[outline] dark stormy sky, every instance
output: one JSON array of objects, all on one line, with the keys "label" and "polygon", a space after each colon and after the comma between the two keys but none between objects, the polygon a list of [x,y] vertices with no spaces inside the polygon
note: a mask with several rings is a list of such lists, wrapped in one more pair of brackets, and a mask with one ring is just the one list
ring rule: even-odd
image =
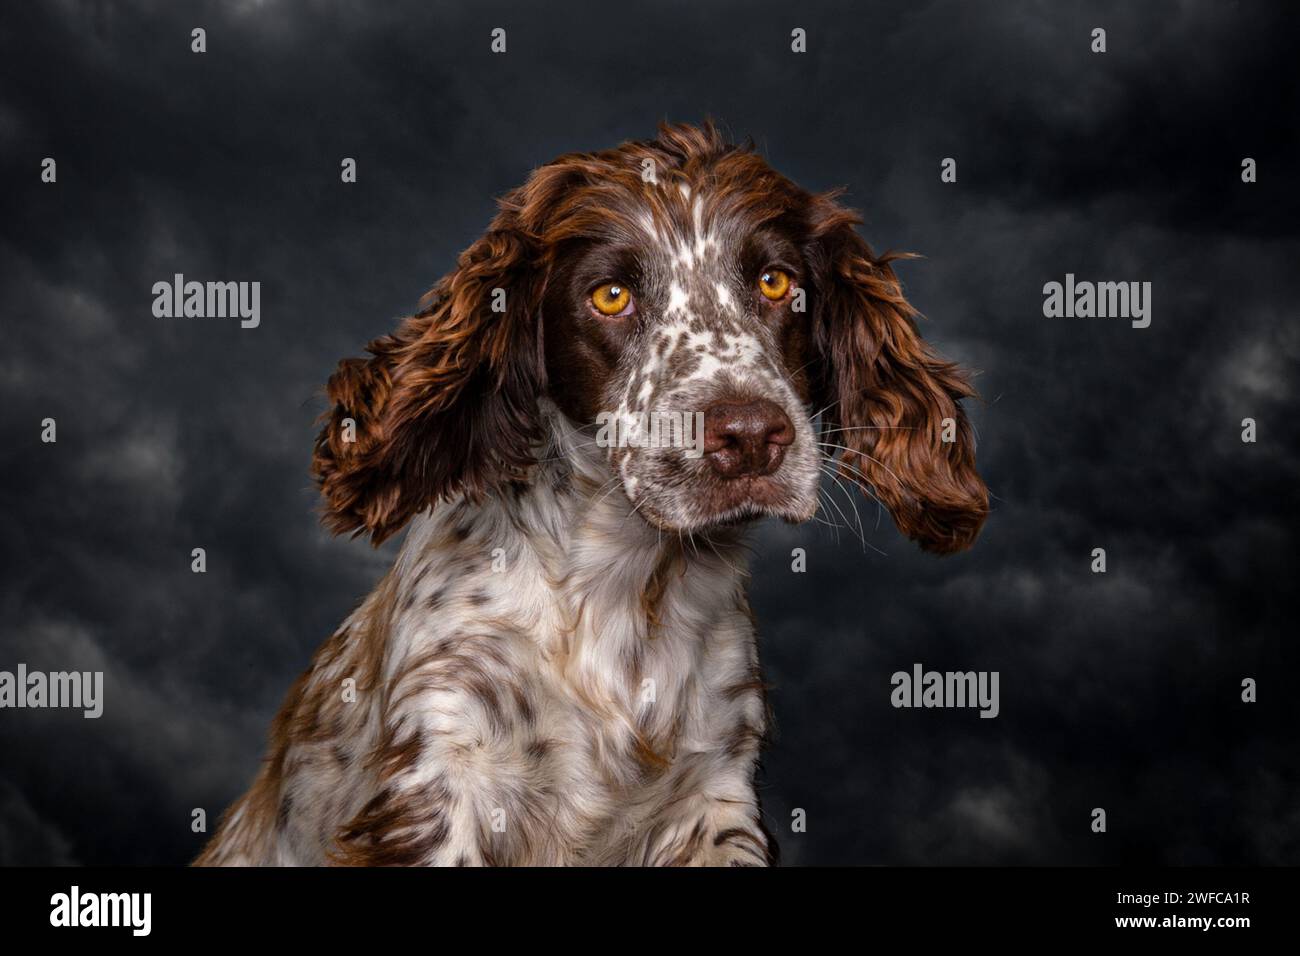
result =
[{"label": "dark stormy sky", "polygon": [[[939,351],[980,371],[979,455],[996,507],[974,551],[944,560],[921,554],[860,499],[867,543],[819,525],[764,525],[755,538],[753,597],[777,724],[759,786],[787,864],[1300,863],[1294,598],[1300,281],[1297,16],[1265,3],[710,3],[312,4],[97,4],[16,4],[0,27],[1,487],[0,668],[105,670],[108,700],[98,722],[60,711],[0,711],[0,863],[183,863],[199,848],[190,809],[219,813],[254,775],[270,717],[312,651],[377,580],[394,554],[323,533],[307,469],[322,385],[337,360],[394,325],[486,225],[496,197],[554,155],[652,135],[657,121],[713,117],[807,188],[847,187],[873,245],[925,254],[899,271]],[[1001,715],[891,708],[889,675],[912,666],[1000,671]],[[153,318],[151,285],[173,276],[262,282],[262,324]],[[1043,318],[1042,285],[1070,272],[1084,279],[1152,282],[1153,322]],[[358,159],[359,183],[339,183],[341,157]],[[488,52],[494,26],[508,29],[508,54]],[[794,26],[808,30],[809,53],[788,52]],[[1107,548],[1109,573],[1089,572],[1092,548]],[[1259,703],[1239,700],[1243,677],[1259,679]],[[208,30],[208,53],[189,52],[192,27]],[[43,157],[57,158],[58,184],[39,182]],[[940,183],[939,162],[958,159],[958,183]],[[1108,53],[1091,54],[1089,32],[1107,28]],[[207,548],[208,573],[191,574],[189,552]],[[1090,832],[1091,808],[1108,810],[1108,833]],[[808,573],[789,572],[795,546],[808,549]],[[39,441],[44,417],[58,419],[57,444]],[[1258,160],[1258,183],[1240,182],[1244,156]],[[807,833],[789,833],[792,808],[807,811]],[[1239,440],[1246,416],[1258,420],[1258,443]]]}]

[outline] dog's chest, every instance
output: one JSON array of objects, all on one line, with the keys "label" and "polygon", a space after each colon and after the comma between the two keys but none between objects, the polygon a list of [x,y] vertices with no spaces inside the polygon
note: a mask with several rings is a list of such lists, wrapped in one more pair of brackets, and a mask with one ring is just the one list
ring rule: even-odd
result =
[{"label": "dog's chest", "polygon": [[457,761],[458,772],[488,776],[508,767],[508,785],[499,788],[500,852],[518,863],[621,862],[631,855],[703,755],[719,751],[737,726],[762,722],[751,695],[737,693],[757,676],[753,631],[738,583],[722,564],[662,569],[652,560],[630,568],[613,561],[593,575],[571,572],[560,580],[537,553],[516,547],[507,572],[492,572],[490,562],[472,556],[482,548],[473,533],[425,555],[399,583],[400,615],[386,668],[391,697],[410,711],[389,713],[389,721],[425,723],[445,746],[426,750],[431,762]]},{"label": "dog's chest", "polygon": [[[644,651],[633,673],[610,675],[567,671],[560,660],[539,660],[535,725],[516,727],[516,753],[531,764],[527,771],[532,807],[519,816],[536,823],[539,831],[507,846],[529,850],[520,858],[535,863],[621,864],[634,861],[636,852],[690,778],[698,759],[725,749],[728,731],[738,722],[738,705],[720,689],[735,683],[738,670],[722,666],[711,654],[685,655],[689,644],[699,645],[697,636],[663,633]],[[729,622],[718,629],[717,637],[735,641],[738,658],[748,637],[741,622]],[[693,657],[693,668],[687,670],[683,660]]]}]

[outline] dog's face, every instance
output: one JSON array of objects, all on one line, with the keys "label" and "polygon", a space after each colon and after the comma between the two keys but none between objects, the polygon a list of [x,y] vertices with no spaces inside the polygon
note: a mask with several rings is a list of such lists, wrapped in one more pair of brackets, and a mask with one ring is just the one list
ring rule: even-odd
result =
[{"label": "dog's face", "polygon": [[[574,195],[576,204],[600,203],[608,218],[597,233],[573,240],[558,257],[542,310],[547,379],[552,400],[574,423],[591,428],[627,498],[647,521],[666,530],[694,531],[764,513],[796,521],[810,518],[816,510],[821,458],[813,425],[810,328],[802,286],[809,267],[805,258],[806,228],[771,204],[756,208],[753,193],[729,181],[725,159],[664,183],[643,182],[636,166],[632,178],[611,174],[600,198]],[[626,158],[615,156],[612,163],[627,168]]]},{"label": "dog's face", "polygon": [[[328,522],[337,531],[367,531],[380,541],[433,501],[465,489],[478,494],[505,480],[526,480],[544,426],[537,404],[546,397],[598,448],[637,514],[656,527],[688,533],[769,513],[796,522],[814,516],[821,472],[838,456],[837,470],[888,505],[900,529],[932,551],[954,551],[971,543],[987,512],[987,492],[975,471],[972,435],[958,401],[972,393],[958,369],[932,354],[920,339],[887,258],[877,258],[853,228],[858,219],[828,197],[810,194],[775,172],[754,151],[725,145],[711,126],[662,128],[659,139],[598,153],[567,156],[537,170],[526,184],[504,198],[496,221],[428,297],[429,306],[395,333],[371,343],[372,359],[344,361],[328,386],[336,406],[317,443],[314,467],[328,504]],[[351,418],[356,441],[342,439]]]}]

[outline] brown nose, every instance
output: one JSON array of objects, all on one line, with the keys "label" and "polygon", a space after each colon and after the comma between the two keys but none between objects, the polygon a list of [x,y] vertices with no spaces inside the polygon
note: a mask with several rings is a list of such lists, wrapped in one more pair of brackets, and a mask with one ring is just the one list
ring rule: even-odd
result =
[{"label": "brown nose", "polygon": [[720,402],[707,407],[704,414],[704,452],[713,469],[724,478],[756,477],[771,474],[780,466],[787,446],[794,442],[795,432],[790,419],[775,402],[767,399],[740,403]]}]

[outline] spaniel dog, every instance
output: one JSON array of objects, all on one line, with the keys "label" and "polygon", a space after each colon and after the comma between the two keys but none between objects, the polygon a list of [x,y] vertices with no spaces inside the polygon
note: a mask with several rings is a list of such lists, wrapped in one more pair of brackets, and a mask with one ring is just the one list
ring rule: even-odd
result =
[{"label": "spaniel dog", "polygon": [[500,200],[498,216],[397,330],[368,344],[369,357],[343,360],[327,385],[330,403],[312,461],[329,529],[382,541],[411,524],[393,569],[318,651],[272,724],[268,757],[250,790],[230,808],[198,864],[509,865],[764,865],[776,850],[762,820],[753,780],[767,718],[746,583],[745,529],[762,515],[798,522],[815,517],[823,472],[849,478],[888,508],[899,530],[929,552],[953,552],[970,546],[988,513],[988,493],[975,468],[973,433],[958,402],[974,394],[964,375],[922,343],[888,256],[875,256],[833,194],[811,195],[708,125],[661,127],[657,139],[556,159]]}]

